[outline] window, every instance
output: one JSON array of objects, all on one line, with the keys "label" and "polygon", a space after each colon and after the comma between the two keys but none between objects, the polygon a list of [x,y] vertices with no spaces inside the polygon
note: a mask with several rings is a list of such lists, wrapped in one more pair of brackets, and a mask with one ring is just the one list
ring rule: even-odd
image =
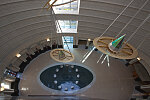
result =
[{"label": "window", "polygon": [[[71,48],[73,48],[73,36],[64,36],[62,37],[64,49],[68,49],[68,47]],[[68,46],[67,47],[67,45],[68,45]]]},{"label": "window", "polygon": [[[78,21],[66,20],[58,20],[58,22],[60,26],[60,28],[57,28],[57,33],[61,33],[62,30],[62,33],[77,33],[77,29]],[[60,29],[61,27],[61,31]],[[57,24],[57,26],[58,26],[58,25]]]},{"label": "window", "polygon": [[[80,0],[75,0],[77,1],[69,0],[57,0],[54,4],[53,8],[55,12],[55,14],[79,14],[79,6]],[[52,0],[48,3],[52,4],[55,0]],[[67,4],[61,5],[58,4],[60,4],[67,3],[67,2],[71,2]],[[58,7],[57,5],[58,5],[59,5]],[[74,1],[72,2],[71,1]]]},{"label": "window", "polygon": [[[73,36],[64,36],[63,40],[65,44],[66,43],[73,43]],[[65,41],[64,39],[65,37]]]}]

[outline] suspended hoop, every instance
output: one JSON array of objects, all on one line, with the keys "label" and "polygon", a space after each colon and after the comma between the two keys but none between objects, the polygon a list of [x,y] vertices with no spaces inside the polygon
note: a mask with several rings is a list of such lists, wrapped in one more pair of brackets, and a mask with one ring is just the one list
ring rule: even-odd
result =
[{"label": "suspended hoop", "polygon": [[109,48],[108,46],[109,44],[110,43],[116,39],[112,37],[98,37],[94,39],[93,43],[96,48],[100,51],[105,54],[108,54],[109,51],[109,56],[116,58],[123,59],[132,59],[136,57],[137,57],[138,53],[136,49],[134,47],[127,43],[123,42],[123,46],[124,45],[119,52],[112,52]]},{"label": "suspended hoop", "polygon": [[61,62],[70,62],[74,60],[74,55],[70,52],[64,49],[55,49],[51,51],[50,54],[50,55],[52,58],[53,59],[56,61]]}]

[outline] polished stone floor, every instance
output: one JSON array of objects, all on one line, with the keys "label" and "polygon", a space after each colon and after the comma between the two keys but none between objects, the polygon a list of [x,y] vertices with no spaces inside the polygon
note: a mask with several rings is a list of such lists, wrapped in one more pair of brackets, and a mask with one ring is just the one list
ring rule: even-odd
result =
[{"label": "polished stone floor", "polygon": [[[89,69],[94,73],[94,77],[95,79],[91,86],[84,90],[76,94],[78,96],[93,98],[99,98],[109,100],[129,100],[129,97],[130,99],[132,92],[133,94],[134,82],[132,76],[131,68],[124,65],[124,62],[118,59],[115,59],[110,57],[110,67],[107,66],[107,61],[103,61],[105,62],[102,64],[101,63],[104,58],[104,57],[101,59],[99,63],[97,63],[98,58],[100,57],[101,53],[94,51],[87,60],[83,63],[80,61],[86,53],[88,51],[85,49],[80,49],[76,48],[78,49],[71,49],[71,51],[74,55],[75,56],[75,60],[72,62],[70,63],[79,64],[80,64],[87,67]],[[20,93],[21,96],[36,95],[63,95],[53,91],[49,91],[49,89],[44,87],[43,86],[39,81],[39,75],[43,69],[55,64],[59,64],[59,63],[50,58],[50,52],[46,52],[46,53],[40,55],[29,64],[26,68],[23,74],[23,78],[21,80],[19,85]]]},{"label": "polished stone floor", "polygon": [[82,97],[74,96],[22,96],[16,97],[4,96],[0,96],[0,100],[103,100],[105,99],[93,98]]}]

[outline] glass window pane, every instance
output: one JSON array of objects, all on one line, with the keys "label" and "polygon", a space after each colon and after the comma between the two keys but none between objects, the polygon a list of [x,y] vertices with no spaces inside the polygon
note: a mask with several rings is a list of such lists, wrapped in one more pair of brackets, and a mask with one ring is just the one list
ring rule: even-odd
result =
[{"label": "glass window pane", "polygon": [[[69,43],[73,43],[73,36],[64,36],[63,40],[65,44],[66,42]],[[64,39],[65,37],[65,41]]]},{"label": "glass window pane", "polygon": [[77,29],[78,21],[66,20],[57,20],[57,21],[59,24],[61,28],[61,30],[59,28],[57,29],[57,33],[61,33],[61,31],[62,29],[62,33],[77,33]]},{"label": "glass window pane", "polygon": [[[79,6],[80,0],[76,0],[78,1],[74,1],[70,3],[58,6],[53,6],[53,8],[56,14],[79,14]],[[58,0],[53,4],[56,5],[57,5],[65,3],[72,1],[73,0]],[[52,4],[55,0],[52,0],[48,3]]]}]

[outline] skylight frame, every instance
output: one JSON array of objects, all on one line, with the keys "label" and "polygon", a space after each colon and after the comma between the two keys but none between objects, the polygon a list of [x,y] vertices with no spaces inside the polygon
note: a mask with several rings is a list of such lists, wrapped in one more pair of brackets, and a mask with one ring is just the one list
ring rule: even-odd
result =
[{"label": "skylight frame", "polygon": [[[61,5],[60,6],[56,6],[63,3],[65,3],[73,0],[58,0],[54,3],[53,7],[55,14],[79,14],[80,0],[77,0],[67,4]],[[74,5],[75,2],[77,7],[77,10],[71,10],[73,7],[71,7],[71,5]],[[55,0],[52,0],[49,3],[51,5]],[[70,5],[70,8],[68,8],[68,5]],[[61,10],[58,10],[58,9],[61,9]],[[63,9],[66,9],[66,10],[63,10]],[[60,1],[61,1],[61,2]],[[68,8],[68,9],[67,8]],[[70,10],[69,10],[70,9]]]}]

